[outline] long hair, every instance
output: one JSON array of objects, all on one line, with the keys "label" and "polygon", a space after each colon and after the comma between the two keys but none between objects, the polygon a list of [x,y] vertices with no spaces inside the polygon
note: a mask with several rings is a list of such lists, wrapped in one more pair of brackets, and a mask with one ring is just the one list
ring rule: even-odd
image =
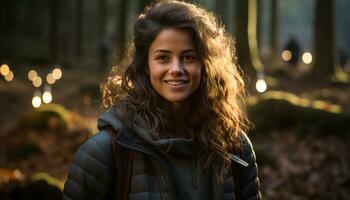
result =
[{"label": "long hair", "polygon": [[[158,134],[162,137],[192,137],[197,145],[197,161],[203,170],[209,169],[212,164],[218,165],[223,171],[230,166],[230,158],[228,153],[240,147],[239,136],[247,127],[248,122],[242,108],[244,100],[244,83],[236,62],[234,43],[233,39],[228,35],[223,26],[211,13],[200,7],[189,3],[173,1],[163,1],[145,9],[137,18],[134,27],[134,37],[130,48],[117,70],[113,70],[101,85],[103,107],[108,107],[122,104],[125,112],[120,112],[121,118],[131,123],[135,116],[142,117],[147,123],[152,133]],[[167,28],[175,28],[188,31],[192,38],[202,64],[201,82],[196,91],[187,99],[182,108],[181,116],[176,115],[170,103],[158,94],[151,85],[148,70],[148,50],[151,44],[160,32]],[[222,172],[214,172],[214,175],[222,180]]]}]

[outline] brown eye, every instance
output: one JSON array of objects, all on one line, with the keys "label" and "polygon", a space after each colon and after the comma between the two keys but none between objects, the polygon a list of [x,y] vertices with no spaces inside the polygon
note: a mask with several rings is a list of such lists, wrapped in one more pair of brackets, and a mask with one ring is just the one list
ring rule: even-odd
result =
[{"label": "brown eye", "polygon": [[156,58],[156,59],[162,62],[168,62],[169,61],[169,57],[166,55],[161,55]]},{"label": "brown eye", "polygon": [[193,55],[185,55],[183,58],[184,62],[193,62],[198,59],[197,58],[197,57]]}]

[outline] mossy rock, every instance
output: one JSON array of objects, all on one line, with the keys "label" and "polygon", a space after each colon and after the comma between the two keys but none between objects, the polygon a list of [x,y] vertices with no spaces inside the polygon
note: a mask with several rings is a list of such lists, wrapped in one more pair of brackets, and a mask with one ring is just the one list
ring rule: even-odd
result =
[{"label": "mossy rock", "polygon": [[67,121],[69,114],[69,112],[63,107],[59,105],[55,104],[46,104],[48,105],[44,105],[39,108],[32,111],[25,115],[21,120],[20,124],[21,124],[23,128],[37,130],[37,131],[63,129],[67,127]]},{"label": "mossy rock", "polygon": [[248,106],[248,116],[254,125],[252,132],[270,132],[276,130],[278,131],[293,130],[301,134],[309,133],[314,134],[329,134],[344,135],[350,132],[350,115],[346,113],[335,113],[310,107],[306,107],[295,105],[284,99],[260,99],[255,104]]}]

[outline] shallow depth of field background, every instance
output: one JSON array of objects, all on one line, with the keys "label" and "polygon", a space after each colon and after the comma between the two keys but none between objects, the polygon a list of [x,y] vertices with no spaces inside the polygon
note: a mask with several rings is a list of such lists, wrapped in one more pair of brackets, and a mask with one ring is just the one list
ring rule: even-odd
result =
[{"label": "shallow depth of field background", "polygon": [[[236,42],[238,62],[245,74],[245,79],[249,93],[246,103],[248,116],[254,125],[248,133],[255,147],[261,182],[263,199],[289,199],[293,200],[312,199],[350,199],[350,124],[350,23],[350,2],[345,0],[193,0],[188,2],[199,4],[215,13],[223,23]],[[0,199],[60,199],[63,186],[74,153],[82,142],[97,132],[96,119],[103,110],[100,105],[99,84],[111,68],[116,65],[127,44],[132,38],[132,26],[135,18],[151,0],[71,0],[49,1],[1,0],[0,6]]]}]

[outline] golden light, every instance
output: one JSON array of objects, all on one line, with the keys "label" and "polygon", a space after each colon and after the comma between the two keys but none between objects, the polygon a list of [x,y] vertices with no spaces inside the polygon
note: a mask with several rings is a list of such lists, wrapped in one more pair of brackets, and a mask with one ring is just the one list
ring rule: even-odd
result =
[{"label": "golden light", "polygon": [[51,102],[52,100],[52,96],[51,92],[47,91],[45,92],[44,92],[42,96],[43,102],[47,104]]},{"label": "golden light", "polygon": [[43,102],[47,104],[51,102],[52,100],[51,88],[50,85],[45,85],[44,90],[44,94],[43,92],[42,98]]},{"label": "golden light", "polygon": [[118,75],[116,76],[115,76],[112,78],[109,79],[112,80],[115,84],[120,86],[122,83],[122,76]]},{"label": "golden light", "polygon": [[306,52],[302,55],[302,59],[305,64],[310,64],[312,61],[313,60],[312,55],[310,52]]},{"label": "golden light", "polygon": [[28,73],[28,78],[31,82],[32,81],[37,77],[37,72],[34,70],[30,70]]},{"label": "golden light", "polygon": [[308,99],[304,98],[300,98],[299,101],[299,105],[305,107],[309,107],[311,103],[312,102]]},{"label": "golden light", "polygon": [[54,74],[50,73],[48,74],[47,75],[46,80],[48,84],[54,84],[56,80],[53,76],[53,75]]},{"label": "golden light", "polygon": [[317,100],[311,103],[313,104],[311,106],[316,109],[321,109],[321,110],[325,108],[326,106],[326,102],[319,100]]},{"label": "golden light", "polygon": [[38,108],[40,107],[42,102],[41,103],[41,99],[40,95],[41,97],[40,91],[35,91],[32,99],[32,104],[34,108]]},{"label": "golden light", "polygon": [[258,81],[256,83],[256,90],[261,93],[265,92],[267,88],[267,86],[266,81],[263,79],[258,79]]},{"label": "golden light", "polygon": [[6,64],[2,64],[4,65],[1,65],[0,69],[0,73],[4,76],[6,76],[10,71],[10,69],[8,65]]},{"label": "golden light", "polygon": [[10,71],[6,74],[8,75],[4,75],[6,76],[4,77],[6,81],[8,81],[9,82],[13,80],[14,76],[13,72],[11,71]]},{"label": "golden light", "polygon": [[291,51],[287,50],[284,50],[282,53],[282,57],[283,61],[288,61],[292,58],[292,54]]},{"label": "golden light", "polygon": [[62,76],[62,70],[58,68],[56,68],[52,71],[53,77],[54,79],[59,80]]},{"label": "golden light", "polygon": [[34,87],[40,87],[42,84],[42,80],[40,76],[38,76],[33,79],[33,83]]}]

